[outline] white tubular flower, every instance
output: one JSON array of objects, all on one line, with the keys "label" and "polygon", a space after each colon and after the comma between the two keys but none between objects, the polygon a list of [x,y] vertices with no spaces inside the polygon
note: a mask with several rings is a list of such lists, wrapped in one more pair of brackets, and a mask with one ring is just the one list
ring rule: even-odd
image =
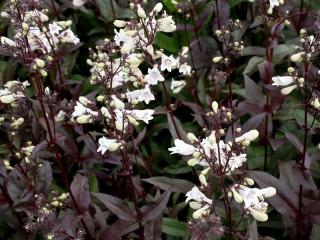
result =
[{"label": "white tubular flower", "polygon": [[279,6],[280,5],[280,1],[278,0],[269,0],[269,4],[270,4],[268,11],[268,14],[272,14],[273,13],[273,9],[275,6]]},{"label": "white tubular flower", "polygon": [[262,189],[255,188],[251,188],[241,185],[236,184],[232,189],[233,195],[235,199],[238,203],[241,203],[240,199],[242,199],[244,204],[244,209],[250,214],[258,221],[267,221],[268,217],[266,213],[268,204],[264,202],[264,198],[273,197],[276,193],[276,189],[272,187],[270,187]]},{"label": "white tubular flower", "polygon": [[256,139],[257,137],[258,139],[259,133],[257,130],[252,130],[248,132],[239,137],[238,136],[235,140],[235,142],[240,143],[238,142],[248,141],[250,142]]},{"label": "white tubular flower", "polygon": [[148,74],[145,77],[145,81],[150,85],[155,85],[159,82],[157,81],[161,81],[161,82],[165,80],[164,77],[163,77],[158,69],[157,65],[154,65],[152,69],[149,68],[148,70]]},{"label": "white tubular flower", "polygon": [[83,6],[86,2],[86,0],[73,0],[73,4],[75,7],[79,7]]},{"label": "white tubular flower", "polygon": [[105,137],[103,137],[98,140],[99,145],[99,149],[98,147],[97,152],[101,152],[101,154],[104,154],[107,150],[110,151],[116,151],[121,145],[122,144],[116,141],[118,140],[114,139],[109,139]]},{"label": "white tubular flower", "polygon": [[210,212],[210,207],[209,205],[205,205],[201,208],[200,208],[193,213],[192,215],[194,219],[200,219],[205,216],[207,216]]},{"label": "white tubular flower", "polygon": [[110,113],[106,107],[102,107],[101,110],[102,115],[107,118],[109,119],[113,118],[112,117]]},{"label": "white tubular flower", "polygon": [[320,102],[318,98],[316,98],[311,102],[311,106],[315,108],[315,109],[319,109],[320,107]]},{"label": "white tubular flower", "polygon": [[294,80],[292,76],[275,76],[277,77],[272,77],[273,84],[271,85],[280,86],[287,86],[295,82],[294,81]]},{"label": "white tubular flower", "polygon": [[66,112],[65,112],[62,110],[60,110],[57,114],[54,119],[56,123],[57,122],[61,122],[65,120],[66,116]]},{"label": "white tubular flower", "polygon": [[176,29],[176,25],[172,17],[173,16],[167,16],[157,20],[158,30],[162,32],[174,32]]},{"label": "white tubular flower", "polygon": [[6,37],[2,36],[0,39],[1,44],[3,45],[7,45],[11,47],[16,47],[16,43],[10,39]]},{"label": "white tubular flower", "polygon": [[115,117],[116,121],[115,120],[116,129],[120,131],[125,131],[125,129],[126,129],[128,125],[128,121],[126,120],[125,115],[126,110],[123,110],[115,109],[114,112],[116,115]]},{"label": "white tubular flower", "polygon": [[27,146],[29,147],[25,147],[21,148],[21,150],[26,156],[30,156],[35,146]]},{"label": "white tubular flower", "polygon": [[171,72],[172,70],[173,69],[177,67],[177,62],[175,58],[174,59],[173,55],[167,56],[164,54],[162,54],[161,61],[161,71],[167,70],[167,71]]},{"label": "white tubular flower", "polygon": [[171,83],[170,88],[173,92],[175,94],[179,93],[186,85],[186,81],[184,80],[177,80],[179,81],[172,80]]},{"label": "white tubular flower", "polygon": [[149,104],[149,102],[155,100],[155,98],[150,89],[149,85],[147,84],[144,89],[140,89],[129,92],[126,93],[126,96],[129,102],[133,102],[136,101],[140,102],[144,102],[147,104]]},{"label": "white tubular flower", "polygon": [[77,38],[75,34],[72,32],[70,28],[68,28],[68,29],[60,33],[58,37],[59,37],[60,41],[64,43],[69,43],[78,44],[80,42],[79,38]]},{"label": "white tubular flower", "polygon": [[189,206],[193,209],[197,209],[196,210],[192,215],[194,219],[200,219],[205,216],[207,216],[210,212],[210,207],[212,203],[212,200],[208,198],[196,187],[196,186],[192,188],[192,190],[187,193],[186,196],[187,197],[186,202],[189,202]]},{"label": "white tubular flower", "polygon": [[113,23],[115,27],[122,28],[126,26],[127,24],[127,22],[122,20],[115,20]]},{"label": "white tubular flower", "polygon": [[139,3],[137,6],[137,13],[140,18],[145,19],[147,17],[145,12]]},{"label": "white tubular flower", "polygon": [[303,58],[303,56],[306,54],[304,52],[301,52],[297,53],[291,56],[290,59],[292,62],[302,62]]},{"label": "white tubular flower", "polygon": [[211,105],[212,109],[214,113],[217,113],[219,106],[217,102],[215,101],[213,101]]},{"label": "white tubular flower", "polygon": [[76,104],[74,111],[72,114],[72,118],[78,117],[84,115],[98,116],[98,112],[92,110],[86,107],[80,102],[78,101]]},{"label": "white tubular flower", "polygon": [[15,129],[18,129],[20,125],[22,125],[24,122],[24,118],[19,118],[17,119],[13,122],[11,123],[11,127]]},{"label": "white tubular flower", "polygon": [[281,90],[280,92],[284,95],[288,95],[290,93],[295,89],[298,87],[295,85],[291,86],[289,86],[282,89]]},{"label": "white tubular flower", "polygon": [[55,22],[51,23],[53,24],[49,24],[49,31],[51,35],[59,35],[62,30],[63,30],[61,26],[60,26]]},{"label": "white tubular flower", "polygon": [[190,76],[191,75],[192,67],[185,62],[185,63],[182,64],[179,69],[179,72],[187,76]]},{"label": "white tubular flower", "polygon": [[171,151],[171,154],[175,154],[176,153],[182,155],[192,155],[196,150],[196,148],[195,147],[191,145],[186,143],[183,141],[179,139],[175,139],[174,141],[175,147],[173,147],[169,148],[169,151]]},{"label": "white tubular flower", "polygon": [[210,205],[212,204],[212,200],[206,197],[198,188],[199,187],[194,186],[188,193],[187,191],[186,198],[185,202],[195,201],[199,203],[206,203]]},{"label": "white tubular flower", "polygon": [[2,95],[2,97],[0,93],[0,102],[4,103],[5,104],[10,104],[14,102],[15,100],[15,99],[14,95],[13,95],[9,93],[10,94]]},{"label": "white tubular flower", "polygon": [[150,123],[148,122],[153,119],[154,110],[146,109],[144,110],[136,110],[128,111],[127,109],[126,114],[127,114],[134,118],[134,119],[145,122],[146,124]]},{"label": "white tubular flower", "polygon": [[125,108],[125,106],[124,102],[123,102],[118,98],[114,95],[111,96],[112,100],[111,105],[115,108],[120,110]]}]

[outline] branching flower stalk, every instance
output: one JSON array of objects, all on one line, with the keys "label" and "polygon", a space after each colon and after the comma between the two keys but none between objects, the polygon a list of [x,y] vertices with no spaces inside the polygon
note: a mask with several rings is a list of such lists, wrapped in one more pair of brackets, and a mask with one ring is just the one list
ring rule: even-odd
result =
[{"label": "branching flower stalk", "polygon": [[[212,106],[212,111],[206,114],[209,128],[205,130],[207,137],[201,140],[192,133],[188,133],[188,138],[191,144],[178,139],[174,141],[175,146],[168,149],[174,154],[178,154],[192,157],[188,162],[188,166],[201,166],[202,170],[199,175],[199,180],[201,183],[200,191],[196,186],[187,194],[187,203],[191,200],[190,207],[196,210],[193,214],[193,217],[197,223],[206,221],[211,215],[215,213],[215,205],[212,203],[217,202],[205,194],[211,193],[212,183],[208,184],[207,179],[211,179],[210,176],[219,178],[220,183],[223,194],[223,198],[228,224],[228,229],[226,233],[231,239],[235,230],[234,226],[238,226],[240,224],[233,225],[231,215],[231,197],[238,203],[245,203],[244,208],[244,212],[252,215],[257,221],[265,221],[269,218],[266,213],[268,203],[263,202],[258,196],[270,197],[275,194],[275,189],[271,187],[264,189],[245,187],[254,185],[254,181],[246,176],[245,172],[240,170],[243,164],[246,160],[245,148],[250,145],[250,142],[256,139],[259,134],[257,130],[252,130],[241,135],[241,129],[237,129],[232,137],[232,141],[226,143],[221,139],[225,132],[224,128],[231,122],[231,110],[224,107],[219,108],[218,103],[213,101]],[[232,185],[226,187],[225,178],[236,174],[237,178],[229,178],[235,181]]]}]

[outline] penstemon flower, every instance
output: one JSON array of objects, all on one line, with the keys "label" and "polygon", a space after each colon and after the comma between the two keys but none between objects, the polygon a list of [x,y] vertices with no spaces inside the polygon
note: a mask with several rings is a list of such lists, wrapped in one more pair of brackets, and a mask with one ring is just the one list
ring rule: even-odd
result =
[{"label": "penstemon flower", "polygon": [[276,189],[272,187],[264,188],[265,189],[251,188],[243,185],[235,184],[235,185],[231,187],[231,191],[234,198],[237,203],[244,203],[244,209],[247,213],[252,215],[257,221],[267,221],[268,219],[268,215],[266,214],[268,203],[264,202],[264,198],[268,198],[274,196],[276,193]]}]

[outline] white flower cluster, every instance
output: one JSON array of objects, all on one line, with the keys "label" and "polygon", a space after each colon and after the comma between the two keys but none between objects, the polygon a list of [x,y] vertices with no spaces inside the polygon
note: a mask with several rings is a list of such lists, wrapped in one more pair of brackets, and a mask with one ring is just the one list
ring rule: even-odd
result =
[{"label": "white flower cluster", "polygon": [[[70,28],[72,24],[72,20],[53,22],[49,23],[49,18],[46,14],[48,10],[39,10],[41,6],[32,7],[29,1],[21,0],[17,0],[13,1],[10,1],[5,10],[1,12],[1,16],[10,20],[15,27],[15,33],[12,40],[2,35],[0,39],[1,46],[8,50],[14,56],[20,60],[25,58],[25,64],[29,65],[34,70],[39,69],[39,71],[43,77],[48,76],[45,67],[50,65],[59,49],[64,43],[74,44],[78,44],[80,41]],[[36,59],[36,62],[30,62],[26,59]],[[38,4],[35,1],[34,4]]]},{"label": "white flower cluster", "polygon": [[[313,55],[320,45],[319,38],[318,36],[311,35],[307,35],[306,29],[300,29],[300,40],[299,44],[295,47],[297,52],[290,56],[290,60],[295,63],[306,62],[310,61]],[[281,89],[281,93],[287,95],[297,88],[301,88],[305,85],[305,80],[303,76],[301,77],[294,67],[289,67],[287,70],[290,76],[277,76],[272,78],[274,84],[272,85],[284,87]]]},{"label": "white flower cluster", "polygon": [[[104,42],[96,47],[96,51],[91,50],[91,57],[86,61],[91,67],[91,84],[101,85],[105,90],[105,95],[101,95],[96,99],[103,105],[100,109],[96,107],[96,104],[82,96],[76,104],[72,117],[73,121],[79,124],[91,123],[96,120],[103,118],[110,127],[105,132],[109,135],[99,139],[99,146],[98,151],[103,154],[107,151],[116,151],[125,143],[124,136],[130,126],[137,126],[141,120],[147,124],[153,119],[154,110],[150,109],[139,110],[135,109],[139,103],[147,104],[156,99],[152,92],[151,87],[165,81],[163,74],[164,71],[169,72],[179,68],[179,72],[184,76],[191,75],[192,68],[184,60],[181,64],[179,59],[185,60],[188,48],[183,48],[179,58],[176,58],[172,55],[165,55],[162,50],[154,50],[153,43],[157,32],[174,32],[176,28],[173,18],[164,12],[161,14],[163,7],[161,3],[157,3],[154,7],[152,11],[147,14],[143,9],[141,5],[136,3],[131,3],[131,7],[137,14],[138,20],[125,21],[121,20],[114,20],[114,26],[120,30],[114,30],[115,34],[113,39],[105,39]],[[187,83],[183,80],[172,81],[171,89],[174,93],[178,93]],[[140,65],[144,62],[150,66],[145,74],[140,68]],[[117,132],[118,134],[111,133],[110,128]]]},{"label": "white flower cluster", "polygon": [[[208,197],[200,190],[211,189],[207,180],[209,172],[219,177],[234,174],[240,174],[234,171],[241,167],[246,161],[246,157],[245,148],[250,145],[250,142],[258,138],[259,134],[258,130],[252,130],[240,135],[241,129],[236,129],[232,141],[225,143],[221,138],[224,131],[218,123],[215,127],[221,130],[212,130],[210,134],[203,139],[199,139],[192,133],[188,133],[187,136],[190,143],[184,141],[179,139],[174,140],[175,147],[168,148],[171,154],[179,154],[185,156],[193,156],[188,161],[188,166],[201,166],[202,169],[199,175],[199,180],[201,184],[201,189],[195,187],[186,194],[186,202],[189,202],[190,207],[196,210],[193,214],[193,219],[204,219],[209,215],[213,200]],[[251,214],[257,221],[266,221],[268,217],[266,213],[268,204],[264,202],[264,197],[272,197],[275,193],[275,189],[271,187],[265,189],[251,188],[244,185],[254,185],[254,180],[245,177],[246,181],[243,185],[237,184],[233,184],[228,195],[232,195],[238,203],[244,202],[244,209],[247,214]],[[212,117],[213,121],[218,121],[228,116],[231,118],[229,110],[223,108],[219,108],[218,102],[212,102],[212,111],[205,115]]]},{"label": "white flower cluster", "polygon": [[246,178],[243,185],[238,184],[232,185],[230,195],[232,194],[233,197],[238,204],[243,203],[243,207],[247,214],[251,214],[257,221],[268,221],[268,216],[266,212],[267,210],[268,203],[265,202],[264,199],[274,196],[276,193],[276,189],[272,187],[268,187],[263,189],[252,188],[245,185],[253,185],[254,181],[250,178]]},{"label": "white flower cluster", "polygon": [[4,89],[0,89],[0,102],[5,104],[9,104],[13,107],[17,106],[17,102],[22,99],[26,98],[26,88],[30,85],[28,81],[21,82],[17,81],[9,81],[4,85]]},{"label": "white flower cluster", "polygon": [[189,202],[189,206],[193,209],[196,210],[193,214],[193,218],[196,219],[204,218],[206,216],[210,213],[210,208],[212,204],[212,200],[208,198],[200,191],[198,187],[194,186],[186,195],[187,199],[184,201]]}]

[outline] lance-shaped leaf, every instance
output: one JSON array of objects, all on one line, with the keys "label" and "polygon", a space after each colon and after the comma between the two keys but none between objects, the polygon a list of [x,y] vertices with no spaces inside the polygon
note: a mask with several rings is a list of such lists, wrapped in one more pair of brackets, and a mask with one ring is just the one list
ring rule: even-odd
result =
[{"label": "lance-shaped leaf", "polygon": [[160,188],[161,189],[166,191],[177,192],[186,194],[189,190],[191,190],[194,185],[194,184],[189,181],[181,179],[170,178],[166,177],[151,177],[153,178],[142,179],[142,180]]},{"label": "lance-shaped leaf", "polygon": [[141,208],[141,213],[142,211],[143,215],[142,219],[148,221],[148,220],[152,220],[156,218],[161,215],[167,204],[170,197],[171,192],[168,191],[164,193],[156,203],[146,206],[145,206]]},{"label": "lance-shaped leaf", "polygon": [[76,175],[73,180],[70,187],[73,195],[81,213],[85,213],[87,210],[90,204],[91,200],[89,189],[89,186],[87,177],[80,175]]},{"label": "lance-shaped leaf", "polygon": [[102,193],[93,193],[93,196],[97,198],[102,204],[119,218],[123,220],[130,221],[135,221],[136,219],[135,212],[127,206],[126,202],[121,199],[118,198],[111,195],[106,194]]}]

